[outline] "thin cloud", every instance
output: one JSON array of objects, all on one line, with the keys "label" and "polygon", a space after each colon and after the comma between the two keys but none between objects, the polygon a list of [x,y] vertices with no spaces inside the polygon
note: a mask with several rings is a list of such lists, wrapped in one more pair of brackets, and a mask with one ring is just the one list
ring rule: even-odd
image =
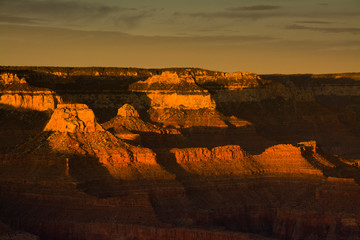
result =
[{"label": "thin cloud", "polygon": [[[204,18],[209,19],[219,18],[230,19],[247,19],[256,20],[264,18],[277,17],[279,17],[281,14],[273,12],[259,13],[232,11],[223,11],[219,12],[202,12],[192,13],[186,14],[187,16]],[[181,14],[177,13],[175,14],[179,15]]]},{"label": "thin cloud", "polygon": [[28,1],[22,0],[3,0],[1,4],[1,8],[2,12],[6,12],[22,14],[32,14],[42,16],[56,15],[60,15],[63,17],[67,17],[71,15],[77,14],[81,16],[86,15],[105,15],[121,10],[134,10],[127,8],[121,8],[117,6],[105,5],[106,4],[91,3],[71,1],[60,1],[32,0]]},{"label": "thin cloud", "polygon": [[139,12],[138,10],[137,12],[130,14],[122,14],[118,16],[114,16],[114,21],[115,25],[118,25],[122,23],[126,23],[124,24],[128,26],[126,27],[134,27],[136,26],[144,19],[152,17],[157,10],[156,9],[152,9],[150,10],[143,10]]},{"label": "thin cloud", "polygon": [[259,41],[270,41],[279,40],[279,38],[263,35],[230,35],[226,36],[222,35],[211,35],[203,36],[199,35],[181,36],[175,36],[167,35],[169,36],[156,35],[150,36],[130,34],[124,32],[110,31],[84,30],[80,30],[52,27],[28,26],[20,26],[22,25],[15,26],[7,24],[3,24],[2,27],[2,31],[5,32],[10,33],[15,31],[24,33],[25,34],[33,35],[33,32],[49,33],[48,36],[54,35],[58,35],[75,36],[76,39],[79,36],[86,36],[99,37],[113,40],[126,39],[150,41],[150,40],[155,42],[160,41],[186,42],[191,43],[197,42],[198,43],[241,43]]},{"label": "thin cloud", "polygon": [[332,24],[332,22],[324,21],[295,21],[295,23],[306,24]]},{"label": "thin cloud", "polygon": [[316,27],[312,27],[295,24],[291,25],[289,25],[285,27],[286,29],[295,30],[307,30],[323,32],[334,33],[347,33],[356,34],[360,34],[360,28],[332,28]]},{"label": "thin cloud", "polygon": [[[131,17],[140,15],[137,8],[129,8],[112,5],[109,5],[101,3],[96,3],[73,1],[60,1],[38,0],[3,0],[0,4],[0,14],[12,16],[6,20],[16,22],[16,17],[19,24],[22,17],[24,21],[30,24],[36,24],[36,21],[30,21],[30,19],[35,17],[45,23],[59,25],[67,24],[74,25],[89,25],[98,22],[101,24],[105,22],[112,22],[116,17],[119,21],[123,16],[125,23]],[[29,21],[26,21],[25,18],[29,18]]]},{"label": "thin cloud", "polygon": [[237,7],[229,8],[226,10],[233,11],[256,11],[273,10],[280,9],[281,7],[282,6],[270,5],[255,5],[251,6],[247,6]]},{"label": "thin cloud", "polygon": [[35,18],[19,17],[15,16],[11,16],[3,15],[5,16],[0,16],[0,23],[17,24],[38,24],[42,22],[41,19]]}]

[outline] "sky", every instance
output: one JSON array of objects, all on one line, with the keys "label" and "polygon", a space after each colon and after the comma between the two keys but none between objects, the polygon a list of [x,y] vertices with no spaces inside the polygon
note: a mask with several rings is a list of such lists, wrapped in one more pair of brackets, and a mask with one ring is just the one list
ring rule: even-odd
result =
[{"label": "sky", "polygon": [[104,0],[100,1],[90,0],[0,0],[0,65],[13,66],[81,66],[161,68],[170,67],[196,67],[227,72],[284,73],[319,73],[360,72],[360,0],[180,0]]}]

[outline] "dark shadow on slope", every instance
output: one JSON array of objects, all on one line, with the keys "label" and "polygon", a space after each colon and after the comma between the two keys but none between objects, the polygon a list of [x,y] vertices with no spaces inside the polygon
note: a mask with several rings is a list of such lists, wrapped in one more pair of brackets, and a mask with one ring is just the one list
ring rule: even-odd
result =
[{"label": "dark shadow on slope", "polygon": [[21,108],[17,108],[9,105],[0,104],[0,152],[5,153],[10,151],[19,145],[25,143],[28,139],[41,133],[46,124],[49,120],[51,116],[51,111],[38,111]]},{"label": "dark shadow on slope", "polygon": [[116,115],[119,107],[126,103],[132,104],[144,118],[148,118],[147,111],[150,105],[150,101],[145,93],[135,93],[128,90],[130,84],[140,80],[145,80],[151,75],[150,71],[144,69],[126,68],[72,68],[50,67],[10,67],[6,68],[0,68],[0,72],[12,73],[17,74],[19,78],[24,77],[30,86],[23,90],[31,90],[35,91],[42,90],[52,90],[63,99],[64,103],[83,103],[88,105],[94,112],[97,118],[100,123],[106,122]]},{"label": "dark shadow on slope", "polygon": [[157,155],[157,161],[159,165],[167,171],[175,175],[176,177],[176,181],[180,183],[185,192],[184,191],[185,196],[182,196],[181,190],[175,195],[167,196],[168,201],[162,201],[157,194],[151,194],[152,203],[158,218],[165,222],[173,224],[176,226],[188,226],[186,227],[197,225],[189,214],[189,210],[197,211],[202,208],[201,202],[197,201],[199,192],[198,190],[207,185],[207,182],[198,175],[190,173],[177,163],[174,154],[170,152],[170,149],[154,149],[154,151]]},{"label": "dark shadow on slope", "polygon": [[122,196],[127,194],[122,181],[113,177],[102,163],[100,163],[98,158],[94,156],[54,151],[47,141],[51,134],[50,132],[43,132],[35,137],[13,150],[11,154],[7,154],[1,162],[2,165],[0,175],[3,179],[6,178],[14,179],[18,178],[24,181],[36,182],[48,184],[75,185],[78,190],[99,198],[105,198],[115,196]]},{"label": "dark shadow on slope", "polygon": [[230,128],[202,127],[193,127],[181,130],[184,136],[187,140],[185,147],[204,147],[211,148],[219,146],[230,145],[238,145],[242,148],[247,152],[253,155],[257,155],[262,153],[268,148],[278,144],[296,144],[299,142],[312,140],[313,138],[306,136],[294,135],[295,137],[291,139],[282,137],[277,137],[275,136],[272,138],[266,135],[259,133],[255,126],[244,126],[242,127]]},{"label": "dark shadow on slope", "polygon": [[336,156],[327,153],[323,151],[319,148],[317,150],[317,154],[319,154],[322,158],[326,159],[329,163],[333,164],[336,167],[330,167],[325,165],[320,162],[314,157],[314,153],[312,149],[310,148],[306,148],[306,147],[302,149],[302,154],[311,165],[320,170],[323,172],[324,176],[328,177],[343,178],[350,178],[354,179],[357,184],[360,185],[360,169],[358,166],[354,166],[347,164],[342,161]]},{"label": "dark shadow on slope", "polygon": [[167,171],[175,175],[176,175],[176,180],[181,181],[188,179],[196,178],[200,176],[192,174],[188,172],[176,162],[176,159],[174,154],[170,152],[170,149],[152,149],[154,150],[157,156],[157,163],[161,166]]},{"label": "dark shadow on slope", "polygon": [[103,198],[126,195],[126,190],[123,186],[122,181],[117,179],[113,178],[105,167],[99,162],[98,158],[92,156],[78,155],[72,155],[67,158],[69,165],[69,173],[71,177],[75,179],[76,183],[77,189],[91,195],[101,198]]},{"label": "dark shadow on slope", "polygon": [[[240,90],[232,90],[226,89],[220,84],[212,83],[209,85],[203,84],[202,86],[210,92],[212,97],[216,103],[217,110],[226,116],[235,116],[253,123],[256,129],[256,133],[260,136],[276,144],[283,143],[293,143],[311,140],[315,140],[321,144],[326,151],[345,156],[355,157],[360,155],[357,147],[360,143],[360,97],[356,96],[339,96],[330,101],[333,95],[325,96],[315,96],[315,101],[297,100],[291,95],[294,90],[294,86],[298,86],[300,91],[304,91],[301,87],[323,86],[321,84],[328,86],[360,86],[360,81],[349,78],[335,78],[333,75],[326,78],[316,78],[311,75],[296,75],[284,76],[279,76],[284,79],[280,81],[276,77],[270,76],[264,79],[275,81],[274,85],[281,83],[286,91],[281,94],[289,94],[290,98],[287,100],[280,96],[276,97],[278,89],[276,88],[272,89],[274,96],[268,91],[263,89],[266,85],[256,88],[247,88]],[[250,100],[268,93],[267,99],[256,101]]]},{"label": "dark shadow on slope", "polygon": [[183,135],[179,134],[165,134],[148,132],[132,131],[135,133],[139,134],[141,139],[140,140],[141,146],[142,146],[153,149],[160,148],[158,147],[165,148],[174,148],[178,147],[179,148],[186,147],[187,145],[187,140]]},{"label": "dark shadow on slope", "polygon": [[294,74],[288,75],[276,74],[258,75],[264,80],[268,80],[281,83],[286,84],[290,81],[296,85],[294,86],[301,87],[305,87],[320,86],[324,84],[329,85],[352,85],[356,83],[360,84],[360,73],[341,73],[339,74]]},{"label": "dark shadow on slope", "polygon": [[[272,228],[275,214],[275,209],[262,204],[263,198],[257,198],[256,195],[259,187],[259,183],[243,184],[241,180],[235,179],[231,177],[213,177],[191,174],[176,162],[175,155],[168,149],[156,149],[158,163],[166,170],[176,175],[176,179],[183,187],[185,196],[183,196],[181,190],[174,194],[174,192],[168,193],[164,196],[160,195],[152,194],[151,197],[153,207],[159,219],[175,226],[204,228],[209,229],[223,230],[239,232],[249,232],[263,235],[264,236],[273,236]],[[257,200],[248,202],[252,196]],[[249,191],[249,188],[251,193],[246,193],[243,191]],[[162,198],[166,198],[165,202]],[[250,196],[245,195],[250,194]]]}]

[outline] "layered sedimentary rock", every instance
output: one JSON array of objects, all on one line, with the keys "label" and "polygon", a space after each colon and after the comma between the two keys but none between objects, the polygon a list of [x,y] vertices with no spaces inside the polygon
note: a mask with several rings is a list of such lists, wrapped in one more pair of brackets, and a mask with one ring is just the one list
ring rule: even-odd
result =
[{"label": "layered sedimentary rock", "polygon": [[57,104],[62,102],[62,98],[54,92],[47,89],[43,89],[31,87],[27,82],[25,78],[19,78],[16,74],[8,73],[2,73],[0,76],[0,104],[7,105],[13,107],[40,111],[51,110],[55,109]]},{"label": "layered sedimentary rock", "polygon": [[20,84],[27,84],[26,80],[24,78],[20,78],[16,75],[18,74],[6,73],[2,73],[0,76],[0,83],[1,83],[3,87],[7,85]]},{"label": "layered sedimentary rock", "polygon": [[43,134],[39,136],[34,140],[20,147],[19,151],[23,150],[31,153],[40,155],[45,152],[62,153],[67,159],[75,158],[87,155],[98,160],[100,164],[99,169],[101,164],[106,168],[110,175],[116,178],[125,179],[154,178],[158,174],[162,174],[166,177],[170,177],[170,174],[163,172],[156,162],[156,154],[149,149],[133,146],[123,142],[104,129],[97,123],[93,111],[84,104],[59,104],[45,128]]},{"label": "layered sedimentary rock", "polygon": [[260,165],[256,162],[239,146],[222,146],[220,147],[216,147],[210,150],[206,148],[173,149],[169,152],[173,153],[177,163],[186,171],[190,174],[196,174],[204,176],[221,176],[244,175],[249,175],[259,173],[260,169]]},{"label": "layered sedimentary rock", "polygon": [[311,174],[322,175],[322,172],[310,164],[302,154],[301,148],[290,145],[276,145],[265,150],[262,154],[255,156],[255,160],[261,165],[261,168],[264,173],[304,173]]},{"label": "layered sedimentary rock", "polygon": [[[322,171],[318,169],[309,162],[304,155],[304,148],[299,146],[287,145],[277,145],[269,148],[259,155],[251,155],[242,150],[240,146],[232,145],[226,146],[216,147],[210,150],[206,148],[197,148],[173,149],[169,152],[173,153],[177,163],[187,171],[190,173],[202,175],[215,175],[220,176],[227,175],[248,175],[271,174],[289,174],[293,173],[300,174],[323,175]],[[330,162],[325,159],[322,159],[324,164],[331,166]],[[332,165],[333,169],[337,166]]]},{"label": "layered sedimentary rock", "polygon": [[132,106],[128,104],[124,104],[121,108],[119,108],[117,116],[108,122],[103,125],[107,128],[112,128],[119,129],[123,128],[129,131],[140,132],[148,132],[160,134],[180,134],[179,130],[173,129],[167,129],[163,128],[151,123],[142,120],[139,116],[139,114],[136,109]]},{"label": "layered sedimentary rock", "polygon": [[[0,154],[0,220],[15,229],[35,234],[42,239],[276,239],[359,239],[360,233],[360,191],[359,144],[360,122],[359,79],[358,74],[308,75],[257,75],[253,73],[227,73],[198,69],[133,69],[99,68],[1,67],[0,87],[5,100],[0,109],[0,128],[1,146],[7,154]],[[29,100],[14,100],[16,95],[29,96]],[[43,101],[38,100],[37,93],[43,97]]]},{"label": "layered sedimentary rock", "polygon": [[179,142],[183,141],[183,137],[178,129],[171,128],[167,128],[161,127],[141,119],[136,109],[132,106],[128,104],[124,104],[120,109],[119,107],[117,116],[113,118],[109,121],[103,124],[104,128],[112,131],[115,135],[121,139],[130,141],[130,143],[136,144],[140,144],[148,146],[157,146],[166,145],[168,141],[173,142]]},{"label": "layered sedimentary rock", "polygon": [[59,104],[53,114],[50,120],[45,127],[44,131],[48,131],[71,132],[89,132],[104,131],[100,125],[96,122],[94,114],[92,110],[88,108],[85,104]]},{"label": "layered sedimentary rock", "polygon": [[179,75],[177,73],[165,71],[160,75],[153,76],[144,81],[139,81],[130,85],[129,90],[136,92],[144,92],[150,100],[150,105],[151,109],[149,111],[151,120],[155,122],[159,122],[165,125],[169,125],[177,127],[190,127],[195,126],[218,127],[225,127],[227,126],[216,111],[215,109],[216,105],[208,91],[198,86],[195,82],[194,77],[187,73]]},{"label": "layered sedimentary rock", "polygon": [[215,104],[210,95],[209,92],[195,84],[194,78],[190,75],[184,75],[180,76],[176,73],[172,72],[164,72],[160,75],[155,75],[144,81],[140,81],[132,84],[129,88],[130,90],[138,92],[145,92],[151,101],[151,107],[165,109],[163,108],[199,109],[204,108],[211,109],[215,109]]}]

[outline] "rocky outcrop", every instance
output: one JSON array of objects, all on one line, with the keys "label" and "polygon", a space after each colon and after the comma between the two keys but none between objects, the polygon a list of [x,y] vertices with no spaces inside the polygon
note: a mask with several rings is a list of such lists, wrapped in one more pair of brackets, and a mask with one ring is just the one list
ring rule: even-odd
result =
[{"label": "rocky outcrop", "polygon": [[136,109],[132,106],[128,104],[124,104],[121,108],[118,109],[118,114],[116,117],[105,123],[102,125],[107,129],[113,129],[116,133],[120,133],[124,131],[127,131],[139,133],[143,133],[145,132],[159,134],[180,134],[180,132],[175,129],[163,128],[148,122],[142,120],[139,116],[139,114]]},{"label": "rocky outcrop", "polygon": [[[97,123],[93,111],[84,104],[59,104],[45,128],[43,134],[26,144],[17,149],[17,152],[25,152],[28,154],[38,155],[59,153],[65,155],[67,159],[78,158],[83,158],[80,156],[86,156],[97,159],[100,165],[90,171],[94,171],[103,172],[100,166],[103,165],[111,176],[115,178],[128,180],[132,179],[171,178],[171,174],[164,172],[156,161],[156,154],[150,149],[132,146],[120,140],[104,129]],[[70,165],[70,173],[73,171]]]},{"label": "rocky outcrop", "polygon": [[[358,95],[359,77],[353,74],[321,76],[310,75],[274,76],[261,76],[251,73],[226,73],[197,69],[152,69],[0,67],[1,115],[1,142],[10,142],[14,134],[18,139],[32,136],[26,143],[15,147],[0,155],[0,219],[13,228],[39,235],[41,239],[261,239],[271,238],[292,239],[359,239],[360,170],[358,160],[360,99]],[[20,111],[24,109],[34,109],[37,111]],[[62,100],[71,104],[61,104]],[[13,146],[22,142],[16,141]]]},{"label": "rocky outcrop", "polygon": [[62,102],[61,97],[57,96],[54,92],[48,91],[26,92],[22,92],[7,91],[2,93],[0,97],[0,104],[9,105],[9,106],[21,109],[35,110],[40,111],[53,110],[56,108],[57,104]]},{"label": "rocky outcrop", "polygon": [[139,114],[135,108],[129,104],[125,104],[120,108],[118,110],[117,116],[123,117],[127,118],[125,117],[132,117],[139,118]]},{"label": "rocky outcrop", "polygon": [[69,132],[89,132],[104,131],[100,125],[96,121],[95,116],[92,110],[88,108],[86,104],[59,104],[53,114],[51,118],[43,131]]},{"label": "rocky outcrop", "polygon": [[225,89],[233,90],[238,89],[252,88],[256,88],[260,86],[264,83],[258,75],[254,73],[248,72],[221,73],[216,73],[212,75],[206,74],[208,73],[204,73],[198,72],[200,73],[195,73],[196,82],[201,86],[203,86],[212,90]]},{"label": "rocky outcrop", "polygon": [[195,174],[205,176],[222,176],[243,175],[247,175],[252,174],[259,171],[259,167],[257,163],[252,160],[244,150],[242,150],[240,146],[223,146],[219,147],[216,147],[210,150],[206,148],[196,148],[176,149],[172,149],[170,152],[174,154],[177,164],[190,174]]},{"label": "rocky outcrop", "polygon": [[[206,148],[195,148],[173,149],[170,152],[174,154],[177,164],[190,173],[207,176],[211,175],[216,176],[229,175],[251,175],[274,174],[305,174],[323,176],[323,172],[316,165],[312,165],[304,155],[304,151],[303,147],[297,146],[280,144],[269,148],[259,155],[251,155],[242,150],[240,146],[232,145],[217,147],[210,150]],[[331,163],[325,159],[321,159],[330,167]],[[316,157],[316,152],[312,154]]]},{"label": "rocky outcrop", "polygon": [[212,109],[208,109],[204,108],[200,109],[180,109],[169,108],[165,109],[149,109],[150,118],[153,122],[157,122],[162,124],[165,126],[171,126],[177,128],[189,128],[194,127],[194,128],[198,127],[211,128],[211,127],[218,128],[225,128],[229,126],[225,122],[223,117],[216,111]]},{"label": "rocky outcrop", "polygon": [[158,126],[149,122],[145,121],[140,118],[138,113],[135,108],[128,104],[124,104],[118,111],[118,115],[114,118],[107,122],[103,124],[104,128],[110,131],[117,137],[123,140],[135,145],[140,144],[144,146],[152,147],[161,146],[166,146],[173,143],[178,143],[184,140],[184,137],[182,136],[180,131],[174,128],[169,128]]},{"label": "rocky outcrop", "polygon": [[17,108],[24,109],[42,111],[51,110],[55,109],[57,104],[62,102],[62,98],[54,92],[47,89],[43,89],[35,87],[29,85],[24,77],[18,78],[17,74],[9,73],[2,73],[0,76],[0,104]]},{"label": "rocky outcrop", "polygon": [[288,144],[282,144],[271,147],[267,149],[261,154],[254,157],[257,162],[261,165],[261,168],[264,173],[301,173],[319,175],[323,175],[322,170],[317,169],[307,161],[305,157],[303,157],[302,153],[301,148]]},{"label": "rocky outcrop", "polygon": [[210,93],[196,84],[192,76],[188,75],[184,75],[180,76],[176,73],[172,72],[164,72],[160,75],[155,75],[144,81],[139,81],[130,85],[129,90],[137,92],[144,92],[151,99],[151,107],[157,109],[175,108],[178,109],[199,109],[204,108],[211,109],[215,109],[215,103],[211,98]]},{"label": "rocky outcrop", "polygon": [[20,78],[16,75],[18,74],[7,73],[4,73],[0,74],[0,84],[4,86],[6,85],[19,84],[27,84],[25,78]]}]

